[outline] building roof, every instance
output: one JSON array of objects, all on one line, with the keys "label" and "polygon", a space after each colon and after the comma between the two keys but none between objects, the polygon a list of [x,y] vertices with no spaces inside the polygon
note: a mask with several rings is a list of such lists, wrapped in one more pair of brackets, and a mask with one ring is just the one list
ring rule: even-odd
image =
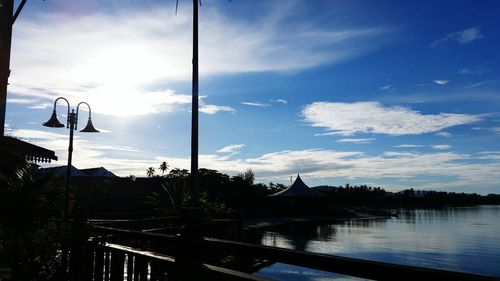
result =
[{"label": "building roof", "polygon": [[[83,169],[79,169],[71,165],[71,177],[118,177],[114,174],[108,170],[103,167]],[[64,166],[60,166],[45,168],[40,168],[38,171],[39,175],[54,174],[63,179],[66,177],[67,169],[65,164]]]},{"label": "building roof", "polygon": [[[54,174],[59,178],[64,179],[66,178],[67,168],[66,164],[63,166],[59,166],[46,168],[42,168],[38,169],[38,174],[44,176],[42,175]],[[86,176],[88,176],[86,174],[80,171],[80,170],[73,166],[71,166],[71,177]]]},{"label": "building roof", "polygon": [[101,177],[117,177],[115,174],[108,170],[103,167],[98,167],[94,168],[81,169],[79,170],[88,176]]},{"label": "building roof", "polygon": [[323,194],[310,188],[304,183],[300,177],[300,175],[297,175],[297,177],[293,184],[289,187],[284,190],[281,191],[274,194],[268,195],[271,196],[279,197],[306,196],[324,196]]},{"label": "building roof", "polygon": [[26,158],[26,160],[34,162],[51,162],[51,160],[58,160],[57,155],[56,157],[55,152],[24,141],[20,140],[16,138],[5,136],[0,136],[0,148],[1,148],[7,151],[11,151]]}]

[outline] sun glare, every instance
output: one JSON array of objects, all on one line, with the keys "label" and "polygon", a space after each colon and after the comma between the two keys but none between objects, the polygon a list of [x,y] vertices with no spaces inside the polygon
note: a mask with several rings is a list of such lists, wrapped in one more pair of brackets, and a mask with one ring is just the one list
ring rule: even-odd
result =
[{"label": "sun glare", "polygon": [[[82,85],[90,85],[84,88],[84,97],[91,105],[94,112],[123,117],[134,115],[141,115],[165,111],[169,111],[168,105],[185,103],[183,98],[179,99],[173,92],[168,90],[155,92],[148,91],[146,85],[163,77],[165,70],[165,58],[145,47],[131,45],[133,46],[115,46],[96,49],[85,55],[81,62],[68,74],[73,80]],[[82,96],[81,90],[77,95]]]}]

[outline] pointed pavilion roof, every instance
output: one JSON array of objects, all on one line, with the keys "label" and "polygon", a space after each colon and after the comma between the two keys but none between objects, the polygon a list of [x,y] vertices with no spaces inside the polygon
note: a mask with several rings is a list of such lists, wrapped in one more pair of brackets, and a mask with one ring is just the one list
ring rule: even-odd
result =
[{"label": "pointed pavilion roof", "polygon": [[323,194],[310,188],[304,183],[300,177],[298,173],[297,177],[292,185],[284,190],[281,191],[270,195],[269,196],[283,197],[302,196],[324,196]]}]

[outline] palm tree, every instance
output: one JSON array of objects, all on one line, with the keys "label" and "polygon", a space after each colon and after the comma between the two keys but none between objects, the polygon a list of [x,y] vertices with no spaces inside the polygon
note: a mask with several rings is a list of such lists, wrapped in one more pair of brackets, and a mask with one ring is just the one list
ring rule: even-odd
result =
[{"label": "palm tree", "polygon": [[148,177],[153,177],[155,174],[155,169],[153,167],[149,167],[146,172]]},{"label": "palm tree", "polygon": [[160,166],[159,168],[162,172],[162,176],[164,175],[165,171],[167,171],[169,167],[169,166],[166,161],[163,161]]}]

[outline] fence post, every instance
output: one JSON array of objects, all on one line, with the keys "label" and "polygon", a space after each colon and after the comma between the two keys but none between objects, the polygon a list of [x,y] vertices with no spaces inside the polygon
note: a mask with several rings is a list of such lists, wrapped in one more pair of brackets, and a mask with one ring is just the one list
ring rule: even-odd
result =
[{"label": "fence post", "polygon": [[201,219],[201,211],[199,207],[187,206],[182,208],[181,215],[185,224],[181,229],[180,233],[177,238],[175,258],[176,268],[173,276],[175,281],[186,280],[201,280],[202,251],[201,248],[202,246]]},{"label": "fence post", "polygon": [[110,280],[113,281],[123,281],[124,277],[124,272],[125,254],[121,252],[117,251],[112,251],[111,254],[111,269],[110,274],[111,272]]},{"label": "fence post", "polygon": [[81,281],[85,279],[86,273],[89,269],[87,267],[88,262],[87,259],[87,250],[88,252],[87,245],[89,236],[87,229],[87,224],[86,220],[82,214],[80,209],[75,209],[73,219],[69,234],[69,269],[69,276],[70,280],[75,281]]},{"label": "fence post", "polygon": [[97,281],[103,281],[104,255],[103,247],[99,245],[97,245],[95,252],[95,259],[94,280]]}]

